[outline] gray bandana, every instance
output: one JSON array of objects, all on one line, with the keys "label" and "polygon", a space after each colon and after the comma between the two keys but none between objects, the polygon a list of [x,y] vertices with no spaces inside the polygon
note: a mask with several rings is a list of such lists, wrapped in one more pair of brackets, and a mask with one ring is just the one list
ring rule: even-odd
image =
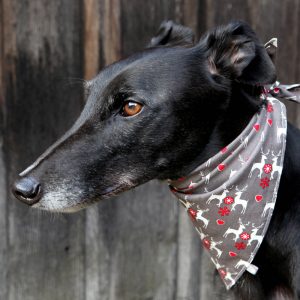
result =
[{"label": "gray bandana", "polygon": [[285,106],[278,100],[270,96],[261,95],[267,99],[267,104],[260,109],[259,113],[255,114],[245,129],[236,139],[214,156],[194,170],[186,177],[170,182],[170,189],[185,207],[202,241],[218,271],[227,289],[231,288],[246,270],[253,274],[259,269],[251,263],[260,246],[268,228],[275,204],[282,170],[285,149],[287,124]]}]

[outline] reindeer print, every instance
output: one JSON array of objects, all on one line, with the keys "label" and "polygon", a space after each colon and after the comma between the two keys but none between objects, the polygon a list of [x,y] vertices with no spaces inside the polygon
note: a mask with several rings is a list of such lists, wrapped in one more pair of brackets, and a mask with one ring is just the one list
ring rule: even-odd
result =
[{"label": "reindeer print", "polygon": [[218,260],[213,258],[212,256],[211,259],[215,266],[217,270],[224,268],[224,265],[221,265]]},{"label": "reindeer print", "polygon": [[229,273],[228,268],[226,268],[226,273],[224,279],[225,280],[230,282],[229,284],[230,286],[234,284],[235,282],[235,277],[233,276],[235,276],[239,273],[235,272],[230,272]]},{"label": "reindeer print", "polygon": [[234,236],[233,240],[236,241],[238,240],[240,236],[246,228],[246,226],[248,226],[250,222],[246,223],[248,224],[243,224],[240,218],[239,217],[239,222],[238,220],[239,225],[238,229],[236,229],[229,227],[225,232],[223,236],[224,237],[226,238],[229,234],[233,234]]},{"label": "reindeer print", "polygon": [[188,197],[188,195],[185,195],[185,200],[180,200],[182,199],[179,200],[181,203],[186,209],[187,210],[192,206],[190,202],[186,201]]},{"label": "reindeer print", "polygon": [[205,184],[208,184],[210,179],[210,173],[208,173],[205,178]]},{"label": "reindeer print", "polygon": [[237,170],[230,170],[230,173],[229,178],[233,177],[237,172]]},{"label": "reindeer print", "polygon": [[[242,164],[240,165],[243,166],[247,161],[241,156],[243,155],[239,155],[238,161]],[[231,168],[229,178],[233,177],[238,171],[239,170],[232,170]]]},{"label": "reindeer print", "polygon": [[281,174],[282,170],[282,166],[280,165],[278,165],[278,159],[279,159],[281,155],[281,151],[280,150],[278,154],[274,154],[273,150],[272,152],[272,157],[273,155],[272,162],[273,160],[271,175],[270,179],[273,179],[274,178],[274,174],[277,172],[279,174]]},{"label": "reindeer print", "polygon": [[216,200],[218,201],[217,206],[220,207],[222,203],[224,198],[226,197],[229,192],[230,191],[225,188],[222,193],[223,194],[212,194],[205,203],[210,204],[212,200]]},{"label": "reindeer print", "polygon": [[287,135],[286,134],[286,130],[288,130],[284,127],[278,127],[277,125],[277,142],[280,143],[281,143],[282,137],[283,136]]},{"label": "reindeer print", "polygon": [[203,210],[198,209],[197,211],[196,220],[199,220],[203,222],[204,226],[204,228],[207,228],[209,221],[209,219],[205,218],[202,216],[204,213],[209,211],[209,209]]},{"label": "reindeer print", "polygon": [[249,140],[248,135],[247,137],[243,138],[245,137],[241,137],[240,141],[242,146],[244,147],[242,148],[246,148],[248,144],[248,138]]},{"label": "reindeer print", "polygon": [[261,178],[263,170],[263,168],[266,163],[267,157],[268,159],[268,155],[270,151],[269,149],[267,153],[264,153],[261,149],[262,158],[261,156],[261,161],[258,163],[253,164],[253,165],[249,174],[249,178],[253,177],[252,176],[253,171],[257,169],[259,170],[259,174],[258,177]]},{"label": "reindeer print", "polygon": [[246,210],[248,202],[248,200],[245,200],[241,199],[241,196],[244,191],[246,191],[248,186],[247,185],[241,190],[239,190],[237,186],[236,189],[237,192],[234,194],[236,195],[234,199],[234,203],[232,205],[232,209],[230,210],[234,211],[236,206],[239,205],[243,206],[242,207],[242,209],[241,213],[244,214]]},{"label": "reindeer print", "polygon": [[249,262],[242,259],[241,258],[235,266],[236,269],[237,267],[237,269],[243,266],[247,268],[250,264]]},{"label": "reindeer print", "polygon": [[260,225],[256,227],[254,223],[251,224],[252,228],[250,236],[250,239],[248,241],[248,246],[250,246],[251,245],[253,241],[257,241],[259,245],[260,244],[261,244],[263,237],[262,235],[258,235],[257,233],[260,228],[263,228],[264,224],[263,222],[261,225]]},{"label": "reindeer print", "polygon": [[216,246],[219,245],[223,243],[223,241],[219,241],[217,242],[213,240],[215,239],[211,238],[210,245],[210,250],[214,250],[216,251],[216,255],[219,259],[223,252],[221,249]]},{"label": "reindeer print", "polygon": [[202,178],[203,181],[203,178],[206,185],[209,184],[210,177],[211,173],[210,172],[205,175],[203,171],[202,172],[201,170],[200,175]]},{"label": "reindeer print", "polygon": [[275,202],[269,202],[271,203],[267,203],[264,208],[262,215],[262,217],[265,217],[267,213],[267,211],[271,209],[273,210],[275,206]]},{"label": "reindeer print", "polygon": [[207,235],[203,233],[203,232],[199,227],[195,227],[196,229],[196,230],[200,236],[201,241],[202,240],[206,237],[207,237]]},{"label": "reindeer print", "polygon": [[211,161],[211,159],[209,159],[206,163],[205,165],[206,167],[210,167]]},{"label": "reindeer print", "polygon": [[208,237],[208,235],[204,234],[202,230],[200,228],[196,228],[196,229],[198,232],[202,241],[204,247],[210,251],[214,250],[216,254],[217,259],[218,257],[219,259],[223,252],[219,247],[216,247],[224,242],[222,241],[220,241],[216,242],[212,237]]}]

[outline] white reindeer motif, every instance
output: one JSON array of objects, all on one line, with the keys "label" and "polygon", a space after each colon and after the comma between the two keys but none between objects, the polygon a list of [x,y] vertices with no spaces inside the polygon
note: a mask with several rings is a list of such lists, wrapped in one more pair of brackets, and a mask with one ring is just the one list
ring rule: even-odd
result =
[{"label": "white reindeer motif", "polygon": [[247,269],[250,264],[249,262],[242,259],[241,258],[235,266],[236,269],[240,268],[241,266],[245,266]]},{"label": "white reindeer motif", "polygon": [[210,178],[210,174],[209,172],[206,176],[202,170],[200,173],[201,178],[202,176],[202,181],[204,177],[205,181],[206,186],[209,182]]},{"label": "white reindeer motif", "polygon": [[210,249],[210,250],[214,250],[217,252],[217,256],[219,259],[222,254],[224,252],[216,246],[219,245],[223,243],[223,241],[220,241],[216,242],[212,239],[214,238],[211,238]]},{"label": "white reindeer motif", "polygon": [[281,141],[281,136],[286,135],[286,128],[284,127],[278,127],[277,125],[277,142],[280,143]]},{"label": "white reindeer motif", "polygon": [[275,206],[275,202],[273,202],[269,203],[271,202],[267,203],[266,204],[263,211],[262,216],[263,217],[266,215],[268,210],[271,209],[273,210]]},{"label": "white reindeer motif", "polygon": [[205,177],[205,184],[208,184],[210,179],[210,173],[208,173]]},{"label": "white reindeer motif", "polygon": [[[218,258],[222,255],[223,251],[216,246],[223,243],[223,241],[216,242],[212,239],[214,238],[210,238],[209,244],[210,243],[209,249],[211,250],[215,250],[217,252],[217,256]],[[196,227],[196,229],[198,233],[200,236],[201,240],[202,240],[208,237],[208,235],[204,234],[202,230],[201,229]]]},{"label": "white reindeer motif", "polygon": [[252,244],[253,241],[257,241],[259,245],[260,243],[261,245],[262,239],[263,241],[263,236],[259,235],[257,235],[258,230],[263,227],[264,223],[257,227],[256,227],[254,223],[252,223],[252,228],[250,236],[250,239],[248,241],[248,246]]},{"label": "white reindeer motif", "polygon": [[217,270],[222,269],[220,268],[224,268],[224,265],[220,265],[218,260],[213,258],[212,256],[211,259],[215,266]]},{"label": "white reindeer motif", "polygon": [[[258,269],[258,267],[250,263],[249,262],[242,259],[241,258],[235,266],[236,269],[240,268],[242,266],[246,267],[247,271],[254,275],[257,273]],[[254,256],[252,252],[249,259],[251,262]]]},{"label": "white reindeer motif", "polygon": [[208,167],[209,167],[211,162],[211,158],[206,162],[205,166]]},{"label": "white reindeer motif", "polygon": [[203,214],[204,213],[210,210],[208,209],[204,209],[206,210],[197,210],[196,220],[197,218],[197,220],[201,220],[204,224],[204,228],[207,228],[209,222],[210,221],[202,216]]},{"label": "white reindeer motif", "polygon": [[267,158],[268,155],[270,150],[269,149],[267,153],[265,153],[263,152],[261,148],[262,157],[260,162],[258,163],[253,164],[253,165],[249,174],[249,178],[253,177],[252,176],[253,171],[256,169],[260,170],[259,171],[259,175],[258,176],[260,179],[263,171],[263,168],[266,162]]},{"label": "white reindeer motif", "polygon": [[208,189],[206,188],[208,187],[204,187],[204,189],[203,189],[205,193],[209,193]]},{"label": "white reindeer motif", "polygon": [[236,206],[239,205],[243,206],[242,207],[242,209],[241,213],[244,214],[246,210],[248,202],[248,200],[241,199],[241,196],[244,191],[247,190],[248,185],[247,185],[241,190],[240,191],[236,185],[236,190],[237,192],[235,193],[234,202],[232,205],[232,209],[230,210],[234,211]]},{"label": "white reindeer motif", "polygon": [[237,170],[231,170],[230,173],[229,178],[230,178],[235,175],[235,172],[236,174]]},{"label": "white reindeer motif", "polygon": [[278,160],[281,154],[281,149],[277,155],[272,151],[272,156],[273,156],[272,160],[273,162],[272,166],[272,170],[270,179],[273,179],[274,177],[274,175],[277,171],[279,175],[281,174],[282,170],[282,166],[279,166],[277,163]]},{"label": "white reindeer motif", "polygon": [[240,138],[240,142],[243,147],[246,148],[248,144],[249,137],[247,136],[246,138],[242,137]]},{"label": "white reindeer motif", "polygon": [[206,204],[210,204],[211,201],[216,199],[217,201],[218,199],[219,203],[217,205],[219,208],[222,203],[223,199],[226,197],[229,192],[229,190],[225,188],[222,193],[223,194],[212,194],[206,202]]},{"label": "white reindeer motif", "polygon": [[243,165],[247,162],[247,158],[246,160],[241,156],[243,155],[239,155],[239,159],[238,160],[240,161],[241,165]]},{"label": "white reindeer motif", "polygon": [[185,206],[186,210],[187,210],[192,206],[190,202],[186,201],[187,200],[187,196],[185,196],[185,201],[181,199],[178,200]]},{"label": "white reindeer motif", "polygon": [[227,267],[226,269],[226,274],[224,278],[224,280],[230,281],[230,283],[232,286],[235,282],[234,278],[232,277],[238,274],[237,272],[232,273],[227,271]]},{"label": "white reindeer motif", "polygon": [[[238,162],[239,160],[242,166],[247,162],[242,156],[243,155],[239,155]],[[231,170],[230,173],[229,178],[230,178],[235,175],[236,172],[238,172],[238,170]]]},{"label": "white reindeer motif", "polygon": [[202,240],[209,235],[204,234],[202,230],[199,228],[195,227],[197,231],[200,236],[201,241]]},{"label": "white reindeer motif", "polygon": [[236,241],[237,241],[240,235],[250,223],[249,221],[247,224],[243,224],[240,218],[239,219],[238,223],[240,224],[238,229],[234,229],[229,227],[226,231],[223,236],[224,237],[226,238],[229,234],[233,234],[234,236],[233,240]]}]

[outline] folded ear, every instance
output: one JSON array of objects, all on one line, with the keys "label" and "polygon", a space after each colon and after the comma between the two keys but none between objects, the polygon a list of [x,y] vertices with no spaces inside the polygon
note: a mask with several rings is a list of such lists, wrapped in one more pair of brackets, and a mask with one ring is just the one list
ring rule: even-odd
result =
[{"label": "folded ear", "polygon": [[189,28],[175,23],[172,21],[163,21],[160,26],[158,32],[151,40],[147,47],[169,46],[173,46],[192,47],[194,44],[194,35],[193,30]]},{"label": "folded ear", "polygon": [[224,76],[234,80],[249,84],[261,85],[269,83],[273,83],[276,79],[276,75],[275,68],[264,46],[259,40],[254,32],[247,23],[239,21],[230,23],[226,26],[219,27],[213,31],[208,33],[200,42],[200,46],[204,46],[208,61],[209,69],[212,74]]}]

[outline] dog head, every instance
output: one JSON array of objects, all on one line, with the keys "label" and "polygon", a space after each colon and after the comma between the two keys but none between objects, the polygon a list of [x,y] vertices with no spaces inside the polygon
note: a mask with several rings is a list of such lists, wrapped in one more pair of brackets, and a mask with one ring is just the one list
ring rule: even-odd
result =
[{"label": "dog head", "polygon": [[73,212],[99,200],[112,196],[155,178],[160,179],[176,178],[190,171],[203,160],[208,151],[207,145],[213,144],[215,148],[219,147],[216,137],[212,143],[212,136],[216,136],[216,128],[227,113],[233,93],[233,86],[239,84],[261,85],[275,81],[274,67],[263,46],[249,26],[241,22],[234,22],[207,33],[197,44],[193,45],[193,35],[191,29],[169,22],[164,22],[157,36],[152,39],[148,48],[107,67],[97,76],[86,85],[87,102],[80,116],[71,129],[66,133],[19,176],[13,187],[13,192],[17,198],[33,207],[54,211]]}]

